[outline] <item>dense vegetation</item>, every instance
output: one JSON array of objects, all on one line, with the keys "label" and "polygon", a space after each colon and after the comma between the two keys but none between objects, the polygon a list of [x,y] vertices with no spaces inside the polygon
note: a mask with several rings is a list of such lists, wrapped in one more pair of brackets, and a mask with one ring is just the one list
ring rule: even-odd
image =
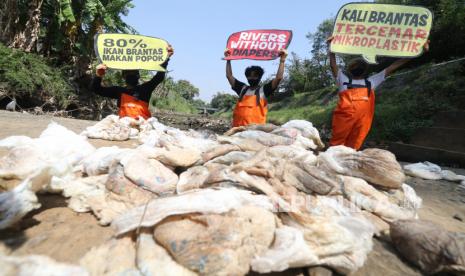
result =
[{"label": "dense vegetation", "polygon": [[204,106],[205,104],[201,100],[195,99],[199,94],[199,89],[186,80],[181,80],[175,81],[171,78],[167,77],[163,83],[158,87],[155,92],[155,96],[151,100],[151,106],[154,110],[161,111],[159,110],[176,112],[185,113],[196,113],[196,107]]},{"label": "dense vegetation", "polygon": [[[0,52],[0,83],[1,81],[0,107],[4,108],[7,102],[12,98],[16,98],[19,104],[25,108],[42,105],[46,111],[60,109],[80,109],[89,111],[88,114],[76,114],[81,117],[100,118],[102,114],[115,111],[115,102],[94,95],[88,88],[93,69],[96,63],[93,45],[94,35],[101,32],[137,33],[123,19],[133,7],[132,0],[5,0],[0,9]],[[155,92],[160,95],[165,95],[166,99],[152,103],[154,108],[180,112],[194,112],[196,106],[205,104],[195,99],[199,94],[199,90],[186,80],[173,81],[169,77],[161,88]],[[110,71],[104,81],[109,85],[122,84],[120,71]],[[146,79],[150,77],[149,72],[143,72],[142,76]]]},{"label": "dense vegetation", "polygon": [[11,49],[0,44],[0,82],[1,84],[0,97],[8,95],[6,100],[9,101],[17,95],[21,95],[30,101],[40,105],[42,103],[41,98],[48,98],[45,102],[63,109],[67,107],[74,99],[75,97],[72,85],[67,80],[64,70],[59,69],[51,66],[41,57],[35,54],[29,54],[19,50]]}]

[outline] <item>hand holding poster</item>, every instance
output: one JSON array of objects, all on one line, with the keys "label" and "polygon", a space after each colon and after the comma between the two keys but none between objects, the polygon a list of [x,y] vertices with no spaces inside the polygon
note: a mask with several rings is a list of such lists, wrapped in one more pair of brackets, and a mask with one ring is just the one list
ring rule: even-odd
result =
[{"label": "hand holding poster", "polygon": [[225,58],[227,60],[250,59],[257,60],[272,60],[279,57],[279,50],[288,48],[292,38],[292,31],[282,30],[249,30],[233,33],[228,39],[227,48],[231,50],[231,55]]},{"label": "hand holding poster", "polygon": [[333,33],[333,39],[331,43],[331,51],[337,53],[362,55],[365,60],[370,63],[376,63],[376,56],[403,57],[415,57],[421,55],[423,49],[423,45],[427,42],[432,24],[433,14],[427,9],[422,7],[365,3],[349,3],[340,9],[336,18]]},{"label": "hand holding poster", "polygon": [[110,68],[128,70],[134,70],[138,69],[160,71],[165,71],[165,68],[159,65],[165,62],[168,57],[168,43],[162,39],[138,35],[110,33],[106,33],[104,34],[98,34],[95,36],[94,43],[95,52],[101,63],[105,64]]}]

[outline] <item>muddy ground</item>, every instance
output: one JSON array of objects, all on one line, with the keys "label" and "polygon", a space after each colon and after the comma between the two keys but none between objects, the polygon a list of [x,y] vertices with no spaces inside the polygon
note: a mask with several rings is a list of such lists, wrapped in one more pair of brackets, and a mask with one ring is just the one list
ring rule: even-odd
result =
[{"label": "muddy ground", "polygon": [[[13,229],[0,231],[0,247],[2,243],[12,255],[41,254],[47,255],[59,261],[75,263],[92,247],[99,245],[112,237],[112,230],[108,227],[99,226],[95,217],[88,213],[78,214],[67,208],[66,200],[62,196],[52,195],[40,195],[40,200],[43,207],[29,214]],[[423,198],[423,206],[420,211],[420,218],[435,222],[452,231],[465,232],[465,192],[455,183],[444,181],[432,181],[415,178],[408,178],[406,182],[413,187],[419,196]],[[52,120],[76,132],[80,132],[96,122],[81,120],[24,114],[0,111],[0,139],[13,135],[25,135],[36,138]],[[396,254],[394,249],[386,242],[374,240],[374,249],[370,254],[365,266],[353,275],[422,275],[419,271],[407,264]],[[176,115],[171,116],[164,114],[160,121],[187,129],[189,123],[195,128],[201,127],[194,116],[180,117]],[[115,145],[122,147],[133,147],[137,145],[134,141],[116,142],[97,140],[90,140],[92,144],[97,147]],[[210,122],[208,118],[201,117],[202,124],[208,128],[215,126],[217,131],[228,127],[227,122]],[[308,271],[301,269],[294,269],[283,274],[288,275],[307,275]],[[456,173],[465,174],[465,169],[454,169]],[[7,152],[0,149],[0,157]]]}]

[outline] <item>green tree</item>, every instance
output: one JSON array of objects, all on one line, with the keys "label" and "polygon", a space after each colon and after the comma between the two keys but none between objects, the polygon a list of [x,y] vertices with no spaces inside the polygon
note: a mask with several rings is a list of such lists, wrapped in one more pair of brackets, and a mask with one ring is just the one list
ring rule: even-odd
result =
[{"label": "green tree", "polygon": [[130,0],[34,0],[30,1],[22,0],[6,0],[5,4],[0,9],[0,40],[8,46],[31,52],[35,52],[55,59],[58,65],[65,64],[75,64],[75,76],[79,78],[86,74],[89,66],[94,57],[93,40],[95,34],[105,31],[127,33],[135,33],[135,30],[125,23],[123,19],[133,6]]},{"label": "green tree", "polygon": [[433,24],[430,36],[430,52],[422,58],[423,62],[433,59],[437,61],[447,60],[453,58],[465,56],[465,1],[461,0],[376,0],[377,3],[412,5],[424,6],[432,11],[434,15]]},{"label": "green tree", "polygon": [[194,98],[199,96],[199,89],[186,80],[178,80],[176,83],[175,88],[180,95],[187,100],[192,101]]},{"label": "green tree", "polygon": [[330,73],[328,53],[328,46],[326,42],[327,38],[331,36],[333,29],[334,19],[330,18],[323,21],[318,27],[316,33],[308,33],[306,37],[309,39],[312,45],[312,51],[311,49],[312,56],[311,60],[312,65],[316,70],[317,78],[319,78],[321,83],[322,87],[329,85],[331,82],[332,77]]},{"label": "green tree", "polygon": [[287,68],[287,77],[284,82],[284,87],[288,90],[299,92],[307,91],[308,89],[307,83],[309,82],[309,76],[307,68],[307,64],[309,63],[309,59],[302,59],[298,57],[296,53],[291,53],[291,56],[286,66]]},{"label": "green tree", "polygon": [[191,101],[193,106],[197,108],[208,107],[209,107],[209,104],[208,104],[204,101],[200,99],[194,99]]},{"label": "green tree", "polygon": [[291,54],[291,58],[287,65],[287,77],[285,81],[284,87],[288,90],[299,93],[317,90],[331,85],[332,81],[332,76],[330,71],[328,55],[328,48],[325,40],[331,35],[333,27],[333,19],[327,19],[320,24],[315,33],[308,33],[306,37],[309,41],[311,45],[311,58],[300,58],[294,53]]},{"label": "green tree", "polygon": [[154,110],[172,111],[184,113],[195,113],[197,105],[199,100],[188,100],[181,95],[181,88],[185,86],[187,81],[176,81],[172,78],[168,76],[156,89],[151,99],[151,106],[156,109]]},{"label": "green tree", "polygon": [[[5,0],[0,7],[0,41],[9,47],[38,54],[47,58],[45,62],[63,73],[63,81],[69,84],[75,94],[60,102],[60,108],[66,108],[66,103],[73,99],[73,104],[93,111],[113,109],[112,101],[97,97],[88,90],[92,70],[96,63],[93,44],[95,34],[102,32],[135,33],[137,32],[123,20],[133,6],[132,0]],[[50,86],[46,80],[51,78],[44,75],[45,81],[39,80],[36,85],[28,85],[32,83],[36,83],[34,79],[39,76],[23,74],[26,70],[20,70],[17,78],[9,78],[10,93],[15,93],[19,102],[26,101],[25,93],[19,93],[20,90],[26,90],[33,95],[40,95],[36,102],[40,105],[51,98],[57,99],[55,86]],[[118,85],[122,84],[121,74],[119,70],[110,70],[105,80],[108,84]],[[43,86],[53,88],[41,91],[29,92],[33,89],[41,90]],[[184,103],[183,109],[190,110],[189,102]],[[176,96],[171,98],[171,103],[180,102]],[[64,87],[59,81],[57,87]],[[172,81],[167,86],[176,84]],[[143,77],[149,73],[142,72]],[[14,81],[19,80],[20,86]],[[180,99],[185,100],[180,95]]]},{"label": "green tree", "polygon": [[155,92],[156,96],[161,97],[165,97],[171,93],[175,93],[183,98],[188,101],[193,101],[195,97],[199,96],[199,89],[192,84],[186,80],[181,80],[175,81],[171,76],[167,76],[161,85],[158,86]]},{"label": "green tree", "polygon": [[0,8],[0,40],[10,47],[18,48],[28,52],[35,51],[36,44],[39,36],[40,22],[43,4],[43,0],[34,0],[30,1],[20,0],[6,0],[2,8]]},{"label": "green tree", "polygon": [[222,109],[227,110],[231,109],[236,103],[238,99],[238,97],[228,93],[224,92],[217,92],[213,97],[210,103],[210,106],[214,108]]}]

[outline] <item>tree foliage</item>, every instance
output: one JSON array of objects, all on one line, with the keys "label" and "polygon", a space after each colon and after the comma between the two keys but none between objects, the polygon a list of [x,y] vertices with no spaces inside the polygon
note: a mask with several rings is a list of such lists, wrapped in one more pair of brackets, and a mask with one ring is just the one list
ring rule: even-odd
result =
[{"label": "tree foliage", "polygon": [[424,61],[428,61],[432,59],[438,61],[448,60],[448,59],[465,56],[465,1],[463,0],[378,0],[375,2],[390,4],[415,5],[426,7],[432,11],[434,16],[433,20],[433,24],[430,36],[430,52],[423,59]]},{"label": "tree foliage", "polygon": [[199,108],[209,107],[209,104],[204,101],[200,99],[193,99],[191,102],[194,107]]},{"label": "tree foliage", "polygon": [[[124,17],[133,6],[131,0],[4,0],[0,6],[0,42],[9,47],[31,53],[31,56],[15,54],[10,57],[19,59],[11,62],[19,65],[29,59],[33,60],[38,68],[42,68],[38,59],[43,59],[43,65],[57,68],[62,78],[53,81],[63,87],[62,93],[56,93],[59,89],[54,87],[49,78],[45,77],[41,80],[47,70],[39,71],[35,74],[21,75],[23,71],[16,72],[12,71],[13,77],[5,79],[6,96],[16,95],[18,103],[25,105],[32,101],[25,98],[28,93],[36,97],[33,102],[40,106],[55,98],[54,108],[66,108],[66,103],[73,99],[70,104],[92,112],[89,116],[98,116],[98,112],[104,109],[113,109],[114,105],[108,100],[96,97],[88,89],[91,76],[91,66],[95,61],[93,42],[94,35],[102,31],[128,33],[132,33],[136,31],[124,22]],[[56,101],[61,94],[67,94],[68,92],[73,93],[72,97],[65,96],[66,101]],[[118,73],[112,73],[114,79],[118,78]],[[33,67],[31,71],[35,71]]]},{"label": "tree foliage", "polygon": [[287,77],[285,81],[285,89],[298,93],[316,90],[323,88],[331,84],[332,77],[329,69],[329,61],[327,55],[327,49],[326,39],[331,35],[333,26],[333,19],[327,19],[320,24],[315,33],[308,33],[306,37],[309,41],[311,45],[311,58],[300,58],[294,53],[291,54],[290,61],[287,66]]},{"label": "tree foliage", "polygon": [[179,81],[175,81],[172,77],[167,77],[157,88],[151,99],[151,106],[157,110],[169,111],[187,113],[195,113],[195,106],[188,100],[183,97],[180,92],[180,88]]},{"label": "tree foliage", "polygon": [[[188,101],[193,101],[195,97],[199,96],[199,89],[192,84],[186,80],[174,80],[171,76],[167,76],[161,85],[158,86],[155,93],[157,96],[162,97],[167,95],[171,93],[175,93],[179,95]],[[145,79],[148,79],[148,75]]]},{"label": "tree foliage", "polygon": [[151,102],[154,107],[160,110],[165,110],[188,113],[192,113],[195,112],[197,107],[204,107],[205,103],[199,99],[194,98],[199,95],[199,89],[192,84],[186,80],[180,80],[176,81],[172,78],[168,76],[156,89],[152,97]]},{"label": "tree foliage", "polygon": [[[75,97],[71,84],[67,81],[63,71],[48,64],[39,56],[35,54],[29,54],[19,50],[11,49],[0,44],[0,81],[2,85],[2,89],[0,89],[0,101],[3,95],[13,98],[23,98],[24,100],[21,104],[23,108],[28,108],[32,105],[42,105],[44,102],[59,108],[65,108]],[[7,89],[7,93],[3,93],[3,89]]]},{"label": "tree foliage", "polygon": [[78,66],[83,72],[88,66],[94,57],[93,44],[94,35],[102,31],[132,33],[136,31],[124,22],[123,18],[133,6],[130,0],[35,0],[31,1],[23,0],[6,0],[6,4],[0,11],[0,40],[8,46],[21,49],[30,52],[35,52],[55,59],[59,64],[72,63]]},{"label": "tree foliage", "polygon": [[178,80],[176,83],[175,88],[180,95],[185,99],[191,101],[196,97],[200,96],[199,95],[199,89],[186,80]]},{"label": "tree foliage", "polygon": [[210,103],[210,106],[214,108],[222,109],[223,110],[227,110],[232,109],[232,108],[236,103],[238,99],[237,96],[224,92],[217,92],[212,99]]}]

